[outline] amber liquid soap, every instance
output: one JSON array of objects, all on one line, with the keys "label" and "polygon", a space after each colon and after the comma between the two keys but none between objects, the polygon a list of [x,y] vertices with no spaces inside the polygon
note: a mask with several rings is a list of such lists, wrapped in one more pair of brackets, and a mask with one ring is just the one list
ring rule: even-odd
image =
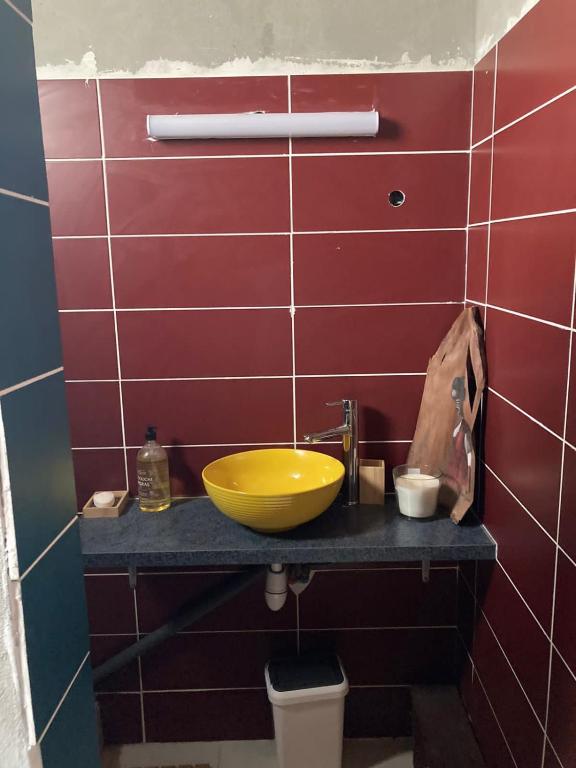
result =
[{"label": "amber liquid soap", "polygon": [[146,441],[144,445],[139,451],[137,457],[137,471],[139,502],[140,510],[144,512],[160,512],[169,508],[171,503],[169,469],[167,453],[163,447],[156,442],[156,427],[148,427],[146,434]]}]

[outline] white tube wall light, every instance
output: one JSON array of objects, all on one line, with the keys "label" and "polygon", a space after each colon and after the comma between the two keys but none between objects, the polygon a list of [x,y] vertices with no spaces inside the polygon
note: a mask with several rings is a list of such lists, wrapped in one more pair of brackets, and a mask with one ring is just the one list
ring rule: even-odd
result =
[{"label": "white tube wall light", "polygon": [[378,112],[374,111],[358,112],[290,113],[260,113],[183,115],[147,115],[147,128],[149,137],[159,140],[184,139],[217,139],[335,137],[373,137],[378,133],[379,117]]}]

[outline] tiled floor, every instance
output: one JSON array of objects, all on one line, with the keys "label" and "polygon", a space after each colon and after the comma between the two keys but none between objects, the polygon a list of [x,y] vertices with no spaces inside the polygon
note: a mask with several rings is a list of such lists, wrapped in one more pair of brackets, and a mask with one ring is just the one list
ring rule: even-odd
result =
[{"label": "tiled floor", "polygon": [[[219,742],[164,744],[141,744],[110,748],[106,750],[103,768],[163,768],[164,766],[188,768],[276,768],[275,741],[225,741]],[[412,768],[413,764],[411,739],[404,738],[394,739],[357,739],[345,741],[343,768]]]}]

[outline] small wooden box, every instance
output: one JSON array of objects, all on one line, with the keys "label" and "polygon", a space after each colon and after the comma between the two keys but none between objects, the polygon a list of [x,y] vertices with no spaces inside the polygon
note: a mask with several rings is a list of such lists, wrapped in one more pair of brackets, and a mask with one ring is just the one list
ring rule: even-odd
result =
[{"label": "small wooden box", "polygon": [[85,518],[107,517],[109,518],[120,517],[125,511],[128,498],[128,489],[121,491],[114,491],[115,502],[113,506],[105,507],[97,507],[93,504],[94,493],[82,508],[82,513]]},{"label": "small wooden box", "polygon": [[359,467],[359,489],[360,503],[368,505],[384,505],[385,497],[385,460],[361,459]]}]

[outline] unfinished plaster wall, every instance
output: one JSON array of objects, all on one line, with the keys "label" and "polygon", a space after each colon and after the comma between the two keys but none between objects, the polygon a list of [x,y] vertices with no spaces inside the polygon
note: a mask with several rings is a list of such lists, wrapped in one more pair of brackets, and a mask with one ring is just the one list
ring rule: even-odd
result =
[{"label": "unfinished plaster wall", "polygon": [[115,76],[179,76],[325,72],[362,72],[402,70],[466,69],[473,63],[475,0],[316,0],[312,3],[308,0],[167,0],[143,3],[139,0],[34,0],[36,54],[40,78]]},{"label": "unfinished plaster wall", "polygon": [[537,4],[540,0],[476,0],[475,38],[476,52],[476,61],[480,60],[493,46],[499,40],[532,8]]}]

